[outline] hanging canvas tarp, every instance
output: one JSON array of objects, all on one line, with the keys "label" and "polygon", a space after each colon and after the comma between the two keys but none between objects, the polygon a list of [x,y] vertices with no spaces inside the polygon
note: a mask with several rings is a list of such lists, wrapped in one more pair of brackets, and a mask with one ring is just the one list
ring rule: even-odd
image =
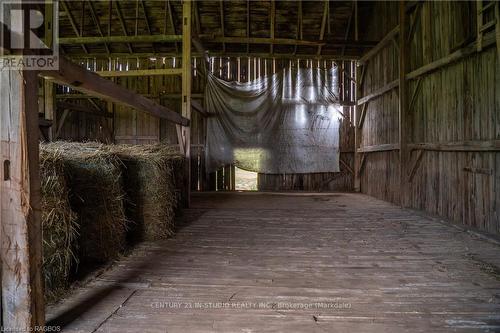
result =
[{"label": "hanging canvas tarp", "polygon": [[294,173],[339,172],[339,138],[340,110],[336,69],[325,70],[318,68],[286,69],[275,74],[246,83],[228,82],[220,79],[210,73],[208,77],[205,95],[205,103],[207,111],[210,115],[207,120],[207,171],[212,172],[221,166],[235,163],[240,168],[250,171],[275,174]]}]

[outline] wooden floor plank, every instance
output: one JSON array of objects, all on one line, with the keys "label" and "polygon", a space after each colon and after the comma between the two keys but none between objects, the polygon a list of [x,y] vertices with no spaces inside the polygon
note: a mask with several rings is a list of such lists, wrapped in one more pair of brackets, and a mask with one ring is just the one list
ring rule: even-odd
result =
[{"label": "wooden floor plank", "polygon": [[408,210],[359,194],[326,194],[206,193],[194,195],[192,208],[184,212],[182,227],[172,239],[142,244],[94,281],[77,291],[75,295],[47,311],[53,325],[64,324],[63,332],[357,332],[491,332],[500,330],[500,250],[498,244],[413,211]]}]

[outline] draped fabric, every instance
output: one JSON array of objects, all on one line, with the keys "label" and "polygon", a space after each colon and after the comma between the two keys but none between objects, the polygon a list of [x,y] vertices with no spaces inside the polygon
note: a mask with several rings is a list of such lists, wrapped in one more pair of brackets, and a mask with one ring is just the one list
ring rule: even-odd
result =
[{"label": "draped fabric", "polygon": [[207,120],[207,147],[206,151],[207,171],[212,172],[221,166],[235,163],[237,167],[250,171],[275,174],[292,173],[339,172],[339,137],[340,109],[336,69],[303,68],[305,69],[285,69],[275,74],[246,83],[228,82],[220,79],[209,72],[205,94],[205,105],[209,116]]}]

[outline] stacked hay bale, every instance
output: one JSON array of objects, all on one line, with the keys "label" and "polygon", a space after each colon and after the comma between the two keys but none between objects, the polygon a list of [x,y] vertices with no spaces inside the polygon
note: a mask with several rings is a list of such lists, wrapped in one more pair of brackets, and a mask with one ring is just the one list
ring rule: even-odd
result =
[{"label": "stacked hay bale", "polygon": [[174,233],[174,222],[175,212],[180,196],[179,192],[176,188],[175,177],[185,160],[176,150],[164,145],[110,145],[105,148],[118,156],[123,165],[124,184],[127,195],[127,215],[132,222],[129,234],[129,241],[134,242],[142,240],[155,240],[165,238]]},{"label": "stacked hay bale", "polygon": [[45,295],[48,302],[56,301],[61,296],[69,286],[70,276],[70,272],[77,262],[75,254],[77,247],[78,227],[76,215],[70,206],[68,189],[65,178],[63,160],[60,152],[55,150],[47,149],[46,145],[40,145],[40,152],[41,205],[42,211],[43,249],[43,270],[45,282]]},{"label": "stacked hay bale", "polygon": [[79,248],[79,257],[81,262],[85,264],[101,264],[116,258],[125,247],[127,222],[124,211],[124,194],[121,175],[120,162],[117,157],[102,146],[95,143],[88,144],[64,142],[55,142],[47,145],[47,149],[60,152],[63,160],[68,183],[71,190],[70,195],[71,206],[78,216],[78,223],[80,227]]}]

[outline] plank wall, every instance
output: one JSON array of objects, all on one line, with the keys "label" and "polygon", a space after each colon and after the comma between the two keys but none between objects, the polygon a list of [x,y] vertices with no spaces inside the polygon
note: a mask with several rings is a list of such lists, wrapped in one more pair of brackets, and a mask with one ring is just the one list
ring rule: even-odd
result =
[{"label": "plank wall", "polygon": [[[361,175],[361,191],[378,198],[438,215],[457,223],[496,234],[500,234],[500,152],[477,152],[423,151],[421,163],[417,165],[415,173],[407,187],[401,189],[399,181],[399,150],[366,154],[366,160]],[[500,139],[500,77],[497,48],[494,44],[460,60],[428,73],[415,80],[408,81],[408,95],[410,99],[415,92],[414,106],[408,111],[408,143],[454,143],[466,141],[490,141]],[[476,10],[474,2],[436,2],[425,2],[410,15],[411,21],[417,20],[415,32],[410,44],[409,72],[447,56],[476,39]],[[369,102],[362,132],[361,147],[365,146],[399,142],[398,109],[398,89],[396,88]],[[366,71],[366,80],[362,88],[362,96],[366,95],[398,78],[398,50],[394,43],[390,43],[369,62]],[[398,24],[398,2],[377,2],[374,7],[373,19],[368,30],[372,34],[366,38],[381,39]]]}]

